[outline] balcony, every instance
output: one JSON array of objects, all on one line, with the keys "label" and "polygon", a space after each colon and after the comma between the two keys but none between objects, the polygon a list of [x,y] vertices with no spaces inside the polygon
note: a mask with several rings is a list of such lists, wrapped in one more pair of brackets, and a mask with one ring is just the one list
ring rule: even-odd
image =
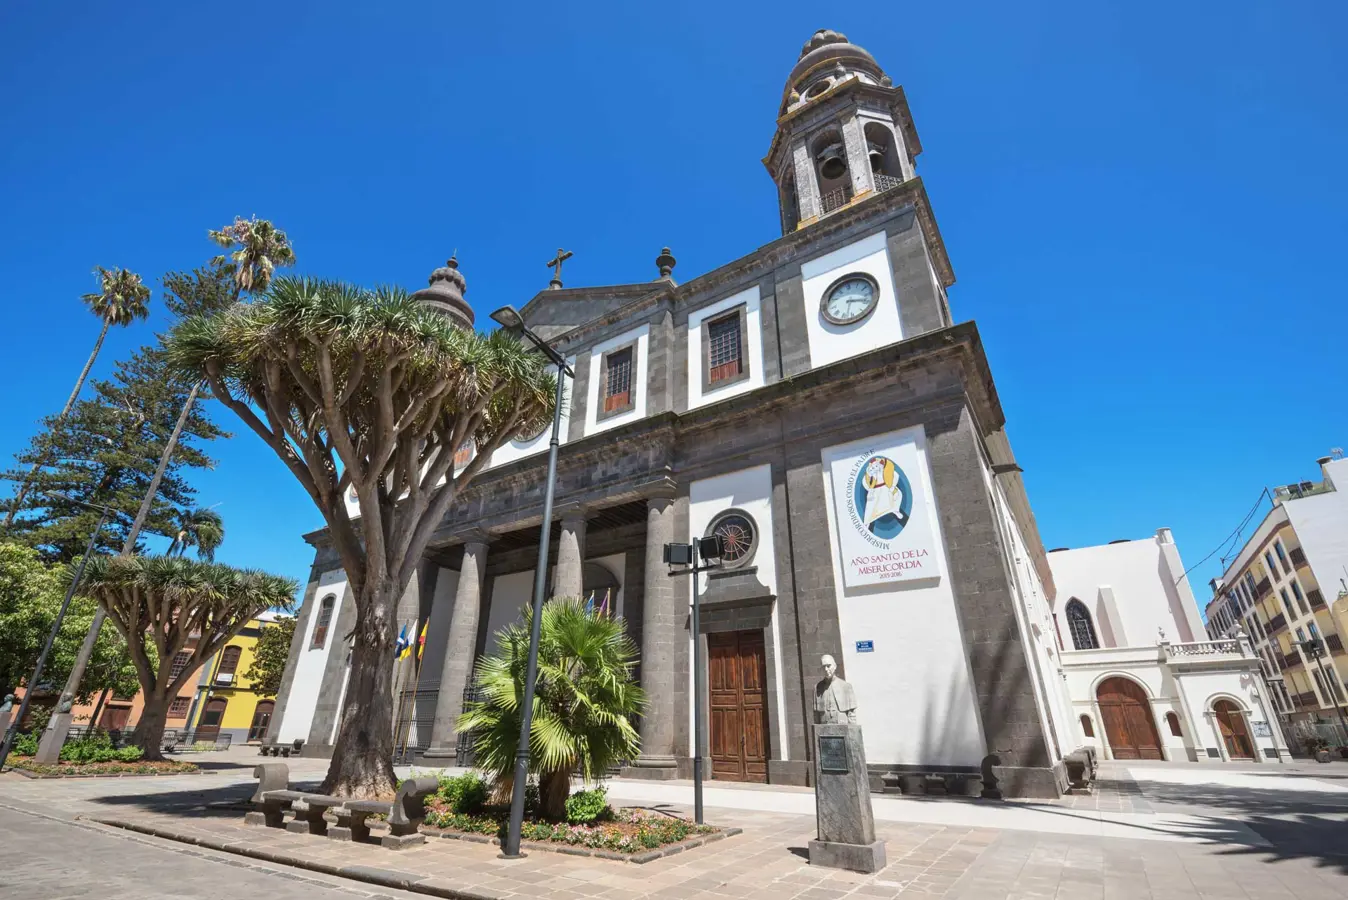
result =
[{"label": "balcony", "polygon": [[1296,499],[1334,491],[1334,487],[1327,479],[1316,482],[1307,481],[1276,487],[1274,491],[1275,502],[1279,502],[1292,499]]},{"label": "balcony", "polygon": [[826,215],[841,208],[849,202],[852,196],[852,190],[850,185],[845,185],[836,189],[823,194],[820,196],[821,215]]},{"label": "balcony", "polygon": [[1322,594],[1319,589],[1314,589],[1306,592],[1306,596],[1310,606],[1314,609],[1325,609],[1326,605]]},{"label": "balcony", "polygon": [[1267,631],[1271,634],[1286,630],[1287,624],[1285,616],[1280,613],[1269,619]]},{"label": "balcony", "polygon": [[1294,653],[1288,654],[1279,654],[1278,658],[1284,670],[1303,665],[1302,661],[1298,655]]},{"label": "balcony", "polygon": [[1235,638],[1209,641],[1166,645],[1168,658],[1178,658],[1209,656],[1227,654],[1240,654],[1239,642]]},{"label": "balcony", "polygon": [[1304,552],[1301,547],[1294,547],[1289,551],[1290,560],[1295,567],[1304,567],[1308,565]]},{"label": "balcony", "polygon": [[1313,691],[1293,695],[1294,703],[1299,707],[1316,709],[1320,708],[1318,699]]},{"label": "balcony", "polygon": [[1255,591],[1256,599],[1262,599],[1272,591],[1272,586],[1269,579],[1265,578],[1257,583]]},{"label": "balcony", "polygon": [[875,185],[875,191],[879,193],[887,191],[893,188],[897,187],[903,183],[902,178],[884,174],[879,172],[873,172],[872,175]]},{"label": "balcony", "polygon": [[1323,638],[1330,651],[1340,653],[1344,652],[1344,647],[1340,635],[1336,634],[1329,634]]}]

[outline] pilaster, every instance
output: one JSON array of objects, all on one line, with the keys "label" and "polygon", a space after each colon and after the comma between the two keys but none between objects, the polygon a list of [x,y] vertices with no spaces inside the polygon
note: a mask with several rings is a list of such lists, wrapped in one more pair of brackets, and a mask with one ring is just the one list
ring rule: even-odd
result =
[{"label": "pilaster", "polygon": [[842,133],[854,200],[875,189],[869,161],[869,156],[861,124],[854,110],[842,121]]},{"label": "pilaster", "polygon": [[583,564],[585,556],[586,522],[584,506],[572,504],[562,509],[559,545],[553,587],[553,597],[581,597],[583,586]]},{"label": "pilaster", "polygon": [[463,695],[472,674],[482,602],[482,590],[488,545],[485,533],[471,536],[464,546],[464,554],[451,615],[449,635],[440,678],[430,744],[424,755],[433,758],[453,757],[457,750],[457,721],[463,710]]},{"label": "pilaster", "polygon": [[647,709],[640,722],[641,757],[633,763],[634,776],[675,778],[675,649],[682,632],[674,581],[669,576],[663,557],[664,544],[675,540],[675,499],[671,496],[658,496],[647,500],[647,517],[641,675],[642,687],[647,696]]}]

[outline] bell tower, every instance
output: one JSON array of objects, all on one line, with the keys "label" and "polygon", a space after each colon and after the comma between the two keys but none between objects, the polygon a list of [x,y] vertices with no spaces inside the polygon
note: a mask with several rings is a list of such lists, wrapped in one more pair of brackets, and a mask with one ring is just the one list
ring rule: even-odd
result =
[{"label": "bell tower", "polygon": [[896,187],[915,176],[915,160],[921,149],[902,88],[895,86],[871,55],[836,31],[818,30],[805,45],[785,84],[772,146],[763,161],[778,188],[783,235],[866,197]]}]

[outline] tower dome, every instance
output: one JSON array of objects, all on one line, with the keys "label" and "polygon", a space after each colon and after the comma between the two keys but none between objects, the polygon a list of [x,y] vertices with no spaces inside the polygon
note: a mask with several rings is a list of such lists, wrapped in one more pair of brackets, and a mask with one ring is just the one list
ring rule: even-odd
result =
[{"label": "tower dome", "polygon": [[459,271],[456,257],[452,256],[444,266],[434,270],[429,279],[428,287],[416,291],[413,295],[414,299],[449,317],[453,324],[466,330],[473,330],[475,317],[471,308],[464,298],[466,290],[466,280],[463,274]]},{"label": "tower dome", "polygon": [[799,58],[788,76],[780,112],[784,113],[803,102],[814,99],[851,76],[867,83],[888,86],[890,81],[872,55],[863,48],[849,42],[844,34],[828,29],[820,29],[803,45]]}]

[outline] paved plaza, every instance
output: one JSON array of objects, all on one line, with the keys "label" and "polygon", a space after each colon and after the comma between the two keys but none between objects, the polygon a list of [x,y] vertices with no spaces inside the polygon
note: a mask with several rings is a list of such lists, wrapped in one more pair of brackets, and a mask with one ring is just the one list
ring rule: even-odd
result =
[{"label": "paved plaza", "polygon": [[[243,826],[239,804],[251,793],[253,756],[239,750],[203,756],[204,776],[29,781],[11,773],[0,777],[0,892],[7,898],[97,897],[101,898],[234,897],[252,892],[267,898],[456,896],[463,899],[528,897],[621,900],[743,897],[752,900],[828,900],[929,894],[971,900],[1244,898],[1248,900],[1306,900],[1348,897],[1348,763],[1248,766],[1105,763],[1097,792],[1053,802],[987,802],[950,798],[874,797],[877,830],[887,843],[888,867],[873,876],[809,867],[805,847],[815,832],[810,790],[716,785],[706,788],[707,820],[744,829],[742,835],[643,865],[533,851],[525,861],[503,862],[491,846],[439,839],[404,853]],[[621,804],[684,812],[691,793],[689,784],[613,780],[609,795]],[[300,782],[321,778],[323,761],[292,760],[292,778]]]}]

